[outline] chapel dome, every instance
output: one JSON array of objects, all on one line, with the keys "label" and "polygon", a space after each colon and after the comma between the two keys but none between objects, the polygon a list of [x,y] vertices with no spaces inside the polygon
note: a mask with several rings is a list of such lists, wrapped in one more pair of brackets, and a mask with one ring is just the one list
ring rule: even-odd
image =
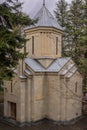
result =
[{"label": "chapel dome", "polygon": [[63,28],[59,25],[57,21],[46,7],[43,3],[43,6],[42,7],[35,16],[34,19],[38,19],[37,23],[29,27],[29,28],[42,27],[52,27],[57,29],[63,31]]}]

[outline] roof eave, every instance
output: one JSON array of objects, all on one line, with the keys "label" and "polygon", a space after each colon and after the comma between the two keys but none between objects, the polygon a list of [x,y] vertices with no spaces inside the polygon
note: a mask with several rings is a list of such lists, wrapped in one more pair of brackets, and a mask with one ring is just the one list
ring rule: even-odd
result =
[{"label": "roof eave", "polygon": [[61,29],[56,28],[56,27],[44,26],[37,26],[30,28],[30,27],[23,30],[26,32],[33,30],[44,29],[48,29],[48,28],[52,29],[56,29],[54,30],[61,32],[59,33],[63,34],[63,30]]}]

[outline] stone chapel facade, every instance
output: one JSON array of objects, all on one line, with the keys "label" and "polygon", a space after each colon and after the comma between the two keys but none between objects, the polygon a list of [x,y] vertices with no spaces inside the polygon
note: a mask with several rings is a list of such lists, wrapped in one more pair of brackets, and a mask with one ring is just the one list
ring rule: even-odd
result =
[{"label": "stone chapel facade", "polygon": [[71,58],[67,57],[62,57],[62,35],[63,31],[62,29],[49,11],[46,7],[44,3],[43,6],[37,14],[36,14],[35,18],[38,18],[38,22],[34,25],[26,28],[25,30],[26,38],[27,39],[26,46],[22,51],[26,50],[28,54],[24,61],[19,61],[19,65],[15,71],[15,75],[12,81],[6,81],[4,85],[4,116],[8,118],[10,118],[16,120],[16,122],[23,123],[28,122],[26,123],[35,122],[41,120],[45,118],[58,122],[67,122],[72,120],[73,119],[80,117],[82,113],[82,77],[78,70],[77,66],[76,65]]}]

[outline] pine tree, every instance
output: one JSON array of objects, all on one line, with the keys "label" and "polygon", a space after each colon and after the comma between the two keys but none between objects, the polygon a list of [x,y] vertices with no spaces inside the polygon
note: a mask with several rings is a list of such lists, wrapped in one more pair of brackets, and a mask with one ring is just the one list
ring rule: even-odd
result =
[{"label": "pine tree", "polygon": [[66,22],[67,18],[66,20],[67,16],[66,18],[67,12],[68,3],[64,0],[61,0],[57,2],[56,5],[56,9],[54,11],[55,15],[57,19],[57,20],[62,27],[65,27]]},{"label": "pine tree", "polygon": [[26,41],[24,35],[22,31],[25,26],[29,25],[34,24],[35,21],[29,18],[28,16],[21,12],[20,7],[21,7],[21,3],[18,2],[18,0],[6,0],[6,1],[0,4],[0,80],[4,79],[11,78],[14,72],[14,68],[17,66],[19,59],[23,58],[25,55],[20,52],[20,49],[24,47],[25,41]]},{"label": "pine tree", "polygon": [[72,53],[72,57],[74,57],[74,61],[76,58],[76,62],[78,58],[80,58],[81,53],[79,53],[80,49],[79,46],[80,48],[80,40],[82,28],[82,21],[83,15],[82,4],[82,0],[73,0],[70,7],[69,16],[69,20],[70,24],[69,22],[70,30],[70,34],[72,37],[72,49],[73,47]]},{"label": "pine tree", "polygon": [[83,57],[81,59],[81,63],[80,67],[84,75],[84,91],[86,91],[87,93],[87,0],[83,0],[83,7],[82,5],[83,9],[83,13],[82,24],[82,33],[80,39],[81,43],[80,41],[81,45],[80,43],[81,48],[81,50],[80,48],[82,55],[83,53]]},{"label": "pine tree", "polygon": [[64,32],[65,30],[63,37],[64,50],[63,54],[66,56],[71,56],[78,66],[78,67],[84,78],[84,86],[87,86],[87,0],[73,0],[70,5],[69,7],[68,5],[68,11],[66,6],[66,8],[64,8],[63,4],[65,5],[67,4],[61,3],[66,1],[61,0],[57,3],[57,7],[55,11],[56,18],[57,18],[61,25],[62,26],[64,27]]},{"label": "pine tree", "polygon": [[56,10],[55,8],[54,13],[55,15],[57,20],[62,27],[63,27],[64,31],[63,35],[62,42],[63,47],[62,48],[63,56],[66,56],[66,52],[67,46],[68,45],[70,40],[69,37],[68,33],[69,33],[68,23],[67,18],[68,20],[67,16],[68,18],[68,3],[64,0],[59,0],[56,4]]},{"label": "pine tree", "polygon": [[72,44],[73,42],[72,46],[73,50],[72,48],[71,56],[72,56],[74,60],[77,64],[84,78],[84,86],[86,86],[87,82],[87,60],[84,55],[86,54],[87,50],[87,44],[86,40],[87,32],[86,30],[87,26],[86,19],[87,19],[86,15],[87,15],[85,12],[86,11],[84,7],[86,7],[86,2],[84,2],[81,0],[73,0],[71,4],[70,9],[69,21],[71,22],[70,27],[71,27],[70,32],[71,37],[72,35]]}]

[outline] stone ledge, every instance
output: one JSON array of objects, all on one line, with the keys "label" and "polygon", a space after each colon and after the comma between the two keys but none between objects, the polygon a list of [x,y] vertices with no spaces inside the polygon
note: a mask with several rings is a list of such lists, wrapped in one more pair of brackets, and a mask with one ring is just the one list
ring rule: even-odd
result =
[{"label": "stone ledge", "polygon": [[81,117],[78,117],[69,121],[55,121],[50,119],[44,118],[44,119],[33,122],[23,122],[21,123],[16,121],[12,119],[10,119],[6,117],[4,117],[0,118],[0,122],[1,122],[10,126],[15,127],[13,126],[20,127],[26,126],[37,125],[43,123],[52,123],[58,125],[70,125],[74,124],[79,120],[85,117],[83,116],[79,116]]}]

